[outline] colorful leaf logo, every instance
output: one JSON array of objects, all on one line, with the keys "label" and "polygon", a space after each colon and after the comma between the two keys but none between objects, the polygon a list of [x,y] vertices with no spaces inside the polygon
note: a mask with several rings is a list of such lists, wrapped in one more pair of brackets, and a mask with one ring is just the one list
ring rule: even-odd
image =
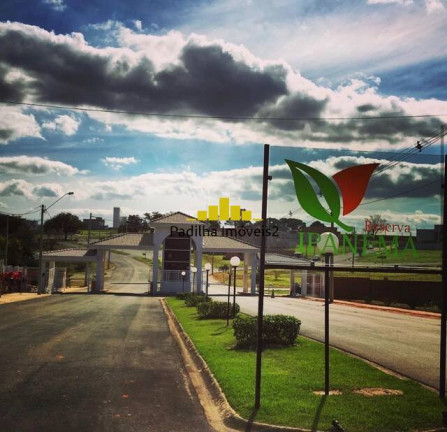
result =
[{"label": "colorful leaf logo", "polygon": [[[341,206],[340,195],[343,201],[343,215],[351,213],[360,203],[365,193],[370,177],[379,164],[376,163],[356,166],[348,168],[337,173],[333,177],[334,182],[328,177],[319,171],[309,166],[290,160],[285,160],[291,171],[294,182],[297,199],[302,208],[311,216],[321,221],[337,224],[341,228],[349,232],[353,230],[353,227],[347,225],[340,221]],[[314,188],[309,179],[313,180],[316,185],[319,189],[329,208],[328,211],[321,203]],[[336,186],[338,186],[340,193]]]}]

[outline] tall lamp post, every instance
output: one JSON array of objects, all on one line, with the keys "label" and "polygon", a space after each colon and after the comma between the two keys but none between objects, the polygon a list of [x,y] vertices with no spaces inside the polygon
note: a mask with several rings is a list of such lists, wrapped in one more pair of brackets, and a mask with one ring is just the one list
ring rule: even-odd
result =
[{"label": "tall lamp post", "polygon": [[182,292],[184,292],[184,285],[186,272],[184,271],[181,272],[182,280]]},{"label": "tall lamp post", "polygon": [[204,267],[205,267],[206,273],[206,292],[205,297],[207,302],[208,296],[209,278],[209,273],[212,268],[212,264],[208,263],[206,263]]},{"label": "tall lamp post", "polygon": [[236,295],[236,270],[240,263],[240,261],[239,257],[235,256],[233,256],[230,261],[231,266],[233,269],[233,312],[232,314],[234,319],[235,315],[235,307],[236,299],[235,301]]},{"label": "tall lamp post", "polygon": [[42,288],[43,276],[42,256],[43,250],[43,227],[44,213],[63,198],[68,195],[73,195],[75,192],[67,192],[49,206],[47,208],[43,203],[41,206],[41,222],[40,226],[39,249],[39,267],[38,282],[37,293],[38,295],[42,294],[43,286]]},{"label": "tall lamp post", "polygon": [[229,269],[228,280],[228,284],[227,303],[227,310],[226,325],[229,326],[230,308],[230,299],[231,281],[231,269]]},{"label": "tall lamp post", "polygon": [[324,341],[325,345],[325,395],[329,395],[329,369],[330,365],[329,360],[329,305],[331,301],[330,294],[332,289],[331,285],[333,270],[329,270],[333,265],[333,255],[338,248],[339,241],[336,235],[330,232],[326,232],[321,234],[318,244],[318,248],[324,253],[325,259],[325,295],[324,330],[325,337]]},{"label": "tall lamp post", "polygon": [[191,271],[193,274],[193,279],[192,292],[194,293],[195,280],[197,271],[197,269],[194,265],[191,269]]}]

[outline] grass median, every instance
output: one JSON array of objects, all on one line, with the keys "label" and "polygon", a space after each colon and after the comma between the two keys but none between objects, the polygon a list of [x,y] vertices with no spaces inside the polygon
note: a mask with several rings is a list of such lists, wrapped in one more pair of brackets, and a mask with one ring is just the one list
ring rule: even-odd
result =
[{"label": "grass median", "polygon": [[[263,352],[261,408],[254,416],[255,421],[327,431],[335,418],[346,430],[359,432],[366,431],[410,431],[441,427],[441,412],[446,408],[435,393],[410,380],[403,380],[380,371],[362,361],[335,350],[331,349],[331,390],[339,390],[341,394],[327,397],[313,393],[324,389],[324,345],[299,336],[294,347],[284,348],[268,348]],[[196,308],[184,306],[184,301],[168,297],[167,302],[217,379],[232,407],[243,417],[248,419],[253,415],[254,397],[255,351],[236,349],[232,327],[226,327],[225,320],[198,320]],[[401,395],[364,396],[353,392],[365,388],[377,388],[400,391]]]}]

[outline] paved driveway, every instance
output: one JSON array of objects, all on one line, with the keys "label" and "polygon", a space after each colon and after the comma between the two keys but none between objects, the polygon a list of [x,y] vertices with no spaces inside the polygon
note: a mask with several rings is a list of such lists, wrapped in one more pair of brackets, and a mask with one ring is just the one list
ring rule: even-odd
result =
[{"label": "paved driveway", "polygon": [[135,295],[123,295],[127,290],[125,285],[120,285],[116,294],[94,295],[79,294],[59,295],[22,302],[0,305],[0,428],[1,432],[52,431],[149,431],[159,432],[210,431],[201,406],[185,373],[179,351],[169,331],[159,299]]}]

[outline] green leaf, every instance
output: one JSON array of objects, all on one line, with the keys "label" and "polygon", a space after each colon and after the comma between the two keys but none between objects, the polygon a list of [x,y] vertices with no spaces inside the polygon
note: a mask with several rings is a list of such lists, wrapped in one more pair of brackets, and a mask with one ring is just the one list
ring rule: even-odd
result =
[{"label": "green leaf", "polygon": [[[344,224],[339,220],[341,208],[340,203],[340,197],[336,187],[330,179],[322,173],[312,167],[290,160],[285,160],[291,170],[294,182],[297,199],[302,208],[311,216],[321,221],[335,223],[347,231],[352,231],[352,228]],[[329,212],[323,207],[318,198],[316,193],[309,180],[303,173],[305,173],[313,179],[319,188],[330,209]]]}]

